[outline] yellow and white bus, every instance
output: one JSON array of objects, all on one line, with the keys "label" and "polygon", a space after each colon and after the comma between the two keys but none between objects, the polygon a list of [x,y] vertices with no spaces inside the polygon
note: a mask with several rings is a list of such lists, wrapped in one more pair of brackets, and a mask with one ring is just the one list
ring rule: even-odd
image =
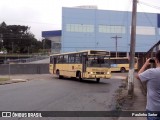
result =
[{"label": "yellow and white bus", "polygon": [[110,54],[110,52],[102,50],[85,50],[87,51],[73,52],[68,53],[56,54],[50,55],[50,61],[49,70],[51,74],[56,74],[59,78],[66,77],[73,77],[77,78],[81,81],[83,79],[96,79],[97,82],[99,82],[101,77],[102,78],[108,79],[111,78],[110,66],[109,63],[106,62],[104,62],[104,59],[108,59],[108,61],[109,62]]},{"label": "yellow and white bus", "polygon": [[[110,60],[111,72],[116,71],[125,72],[129,70],[129,58],[127,57],[111,57]],[[134,69],[137,70],[138,68],[138,59],[139,58],[135,57],[135,62]],[[106,59],[105,61],[107,61]]]}]

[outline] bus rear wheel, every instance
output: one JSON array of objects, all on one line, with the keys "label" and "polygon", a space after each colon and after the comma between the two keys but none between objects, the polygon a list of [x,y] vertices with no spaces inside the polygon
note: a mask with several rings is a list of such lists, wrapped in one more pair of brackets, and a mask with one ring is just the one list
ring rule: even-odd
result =
[{"label": "bus rear wheel", "polygon": [[60,79],[63,77],[61,76],[59,70],[58,69],[56,72],[57,77]]},{"label": "bus rear wheel", "polygon": [[99,83],[100,82],[100,78],[96,78],[96,82]]},{"label": "bus rear wheel", "polygon": [[121,73],[127,72],[126,71],[126,70],[123,66],[121,69]]},{"label": "bus rear wheel", "polygon": [[78,78],[80,82],[82,81],[81,74],[81,72],[78,73]]}]

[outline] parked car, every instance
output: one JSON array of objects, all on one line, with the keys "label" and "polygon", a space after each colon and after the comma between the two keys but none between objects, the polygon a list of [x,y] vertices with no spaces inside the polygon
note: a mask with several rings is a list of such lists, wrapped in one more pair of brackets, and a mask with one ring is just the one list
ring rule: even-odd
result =
[{"label": "parked car", "polygon": [[0,54],[7,54],[7,51],[0,51]]}]

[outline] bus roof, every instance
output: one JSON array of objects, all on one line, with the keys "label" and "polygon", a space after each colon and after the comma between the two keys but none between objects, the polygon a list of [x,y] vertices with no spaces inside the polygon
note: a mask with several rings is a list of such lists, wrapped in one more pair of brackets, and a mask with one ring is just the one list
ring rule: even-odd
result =
[{"label": "bus roof", "polygon": [[[110,59],[129,59],[129,57],[110,57]],[[139,59],[137,57],[134,58]]]},{"label": "bus roof", "polygon": [[52,56],[56,56],[65,55],[72,54],[83,53],[87,53],[87,55],[103,55],[110,56],[110,51],[102,50],[83,50],[85,51],[73,52],[69,52],[65,53],[55,54],[49,55]]}]

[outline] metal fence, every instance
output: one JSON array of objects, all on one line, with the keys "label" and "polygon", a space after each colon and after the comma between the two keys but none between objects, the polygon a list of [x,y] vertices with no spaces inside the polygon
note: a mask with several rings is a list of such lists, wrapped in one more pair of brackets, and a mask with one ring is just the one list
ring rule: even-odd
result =
[{"label": "metal fence", "polygon": [[15,74],[48,74],[49,72],[49,64],[1,64],[0,67],[0,75]]}]

